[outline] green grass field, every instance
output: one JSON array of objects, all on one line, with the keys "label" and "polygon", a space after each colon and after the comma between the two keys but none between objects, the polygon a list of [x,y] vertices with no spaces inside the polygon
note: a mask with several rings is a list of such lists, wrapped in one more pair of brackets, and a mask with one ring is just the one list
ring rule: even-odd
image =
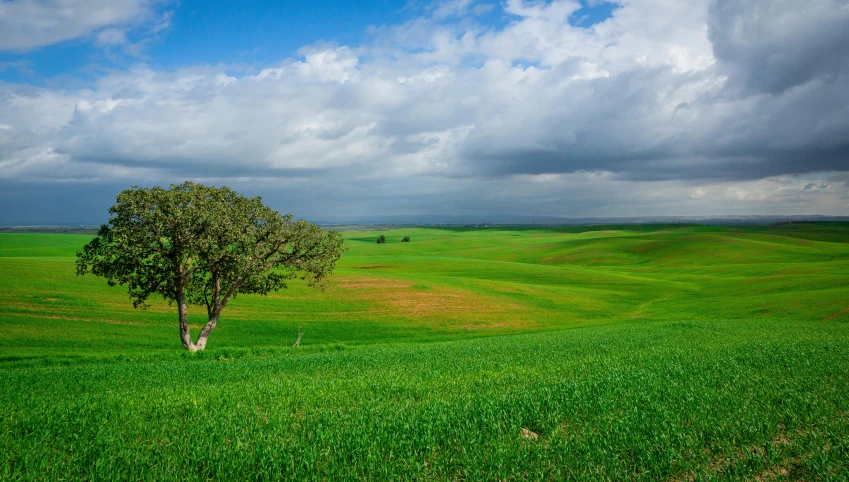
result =
[{"label": "green grass field", "polygon": [[[554,228],[407,229],[346,233],[347,251],[327,291],[318,292],[298,283],[270,297],[240,296],[226,309],[205,353],[190,355],[180,349],[175,308],[158,301],[148,311],[133,310],[124,288],[109,288],[101,278],[74,275],[74,254],[90,237],[70,234],[0,234],[0,480],[293,480],[849,480],[849,223],[808,223],[776,226],[720,227],[679,225]],[[195,334],[204,320],[199,308],[193,312]],[[305,332],[299,349],[290,348],[299,329]],[[385,246],[374,243],[379,233],[388,237]]]}]

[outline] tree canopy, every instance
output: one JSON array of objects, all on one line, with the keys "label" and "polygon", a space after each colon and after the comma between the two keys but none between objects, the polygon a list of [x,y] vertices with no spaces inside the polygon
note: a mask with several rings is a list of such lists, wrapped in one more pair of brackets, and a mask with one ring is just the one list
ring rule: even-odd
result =
[{"label": "tree canopy", "polygon": [[[204,350],[209,335],[216,326],[222,311],[232,299],[241,293],[267,294],[286,287],[286,280],[302,278],[318,289],[333,270],[344,249],[341,235],[302,220],[295,221],[291,214],[282,215],[263,204],[260,197],[245,197],[227,187],[212,187],[189,182],[165,188],[142,188],[135,186],[120,193],[111,209],[109,222],[101,227],[96,237],[77,254],[77,275],[91,273],[105,278],[110,285],[126,285],[135,308],[146,308],[150,297],[155,294],[177,304],[181,340],[186,350]],[[190,337],[187,304],[204,305],[207,310],[208,320],[194,343]]]}]

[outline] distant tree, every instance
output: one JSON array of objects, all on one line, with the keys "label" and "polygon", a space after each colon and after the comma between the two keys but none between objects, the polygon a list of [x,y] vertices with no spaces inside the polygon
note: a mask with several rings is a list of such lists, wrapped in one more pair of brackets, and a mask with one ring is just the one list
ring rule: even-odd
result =
[{"label": "distant tree", "polygon": [[385,244],[386,242],[386,240],[385,235],[380,235],[377,239],[377,244]]},{"label": "distant tree", "polygon": [[[247,198],[227,187],[217,188],[186,182],[166,189],[155,187],[148,189],[135,186],[120,193],[111,209],[109,222],[101,227],[98,235],[77,254],[77,275],[91,273],[105,278],[110,286],[126,284],[135,308],[147,308],[150,295],[158,294],[177,305],[180,338],[184,347],[191,351],[204,350],[209,336],[218,323],[222,311],[239,293],[256,293],[264,295],[286,287],[285,281],[296,278],[308,280],[311,286],[321,288],[323,280],[331,274],[344,249],[342,237],[336,232],[326,231],[303,220],[294,221],[291,213],[283,216],[264,205],[259,197]],[[194,343],[190,334],[187,304],[206,305],[207,320]]]},{"label": "distant tree", "polygon": [[411,241],[409,236],[405,236],[402,240],[402,242],[409,242]]}]

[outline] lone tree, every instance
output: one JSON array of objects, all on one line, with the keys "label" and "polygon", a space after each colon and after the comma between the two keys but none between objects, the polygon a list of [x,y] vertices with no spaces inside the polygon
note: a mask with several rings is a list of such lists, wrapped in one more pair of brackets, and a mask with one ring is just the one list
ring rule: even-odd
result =
[{"label": "lone tree", "polygon": [[406,236],[402,238],[402,242],[410,242],[411,240],[409,236]]},{"label": "lone tree", "polygon": [[[147,189],[134,186],[118,195],[116,203],[109,210],[111,215],[108,224],[101,226],[98,235],[77,254],[77,275],[89,273],[106,278],[109,286],[126,285],[135,308],[147,308],[149,297],[157,292],[170,303],[176,303],[179,316],[179,332],[183,346],[190,351],[204,350],[209,336],[218,323],[222,311],[238,293],[256,293],[264,295],[286,287],[286,280],[297,278],[308,280],[311,286],[321,288],[322,282],[332,271],[345,248],[340,233],[324,230],[303,220],[294,221],[291,213],[283,216],[262,204],[260,196],[247,198],[227,187],[218,188],[187,182],[166,189],[155,187]],[[206,305],[208,319],[194,343],[190,334],[187,304]]]},{"label": "lone tree", "polygon": [[380,235],[377,239],[377,244],[385,244],[386,242],[386,240],[385,235]]}]

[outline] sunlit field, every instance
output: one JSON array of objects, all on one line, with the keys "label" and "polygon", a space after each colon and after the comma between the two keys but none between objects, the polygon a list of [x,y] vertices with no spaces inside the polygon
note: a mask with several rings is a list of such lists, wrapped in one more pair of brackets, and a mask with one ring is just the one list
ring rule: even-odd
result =
[{"label": "sunlit field", "polygon": [[[849,480],[849,223],[807,223],[775,226],[717,227],[684,225],[553,228],[427,228],[345,233],[347,251],[324,292],[297,282],[271,296],[240,295],[227,307],[205,353],[189,354],[179,344],[176,308],[157,300],[149,310],[134,310],[125,290],[93,276],[75,276],[74,255],[91,237],[65,234],[0,234],[0,479],[347,480]],[[205,320],[203,307],[195,307],[193,334]],[[290,346],[302,331],[301,347]]]}]

